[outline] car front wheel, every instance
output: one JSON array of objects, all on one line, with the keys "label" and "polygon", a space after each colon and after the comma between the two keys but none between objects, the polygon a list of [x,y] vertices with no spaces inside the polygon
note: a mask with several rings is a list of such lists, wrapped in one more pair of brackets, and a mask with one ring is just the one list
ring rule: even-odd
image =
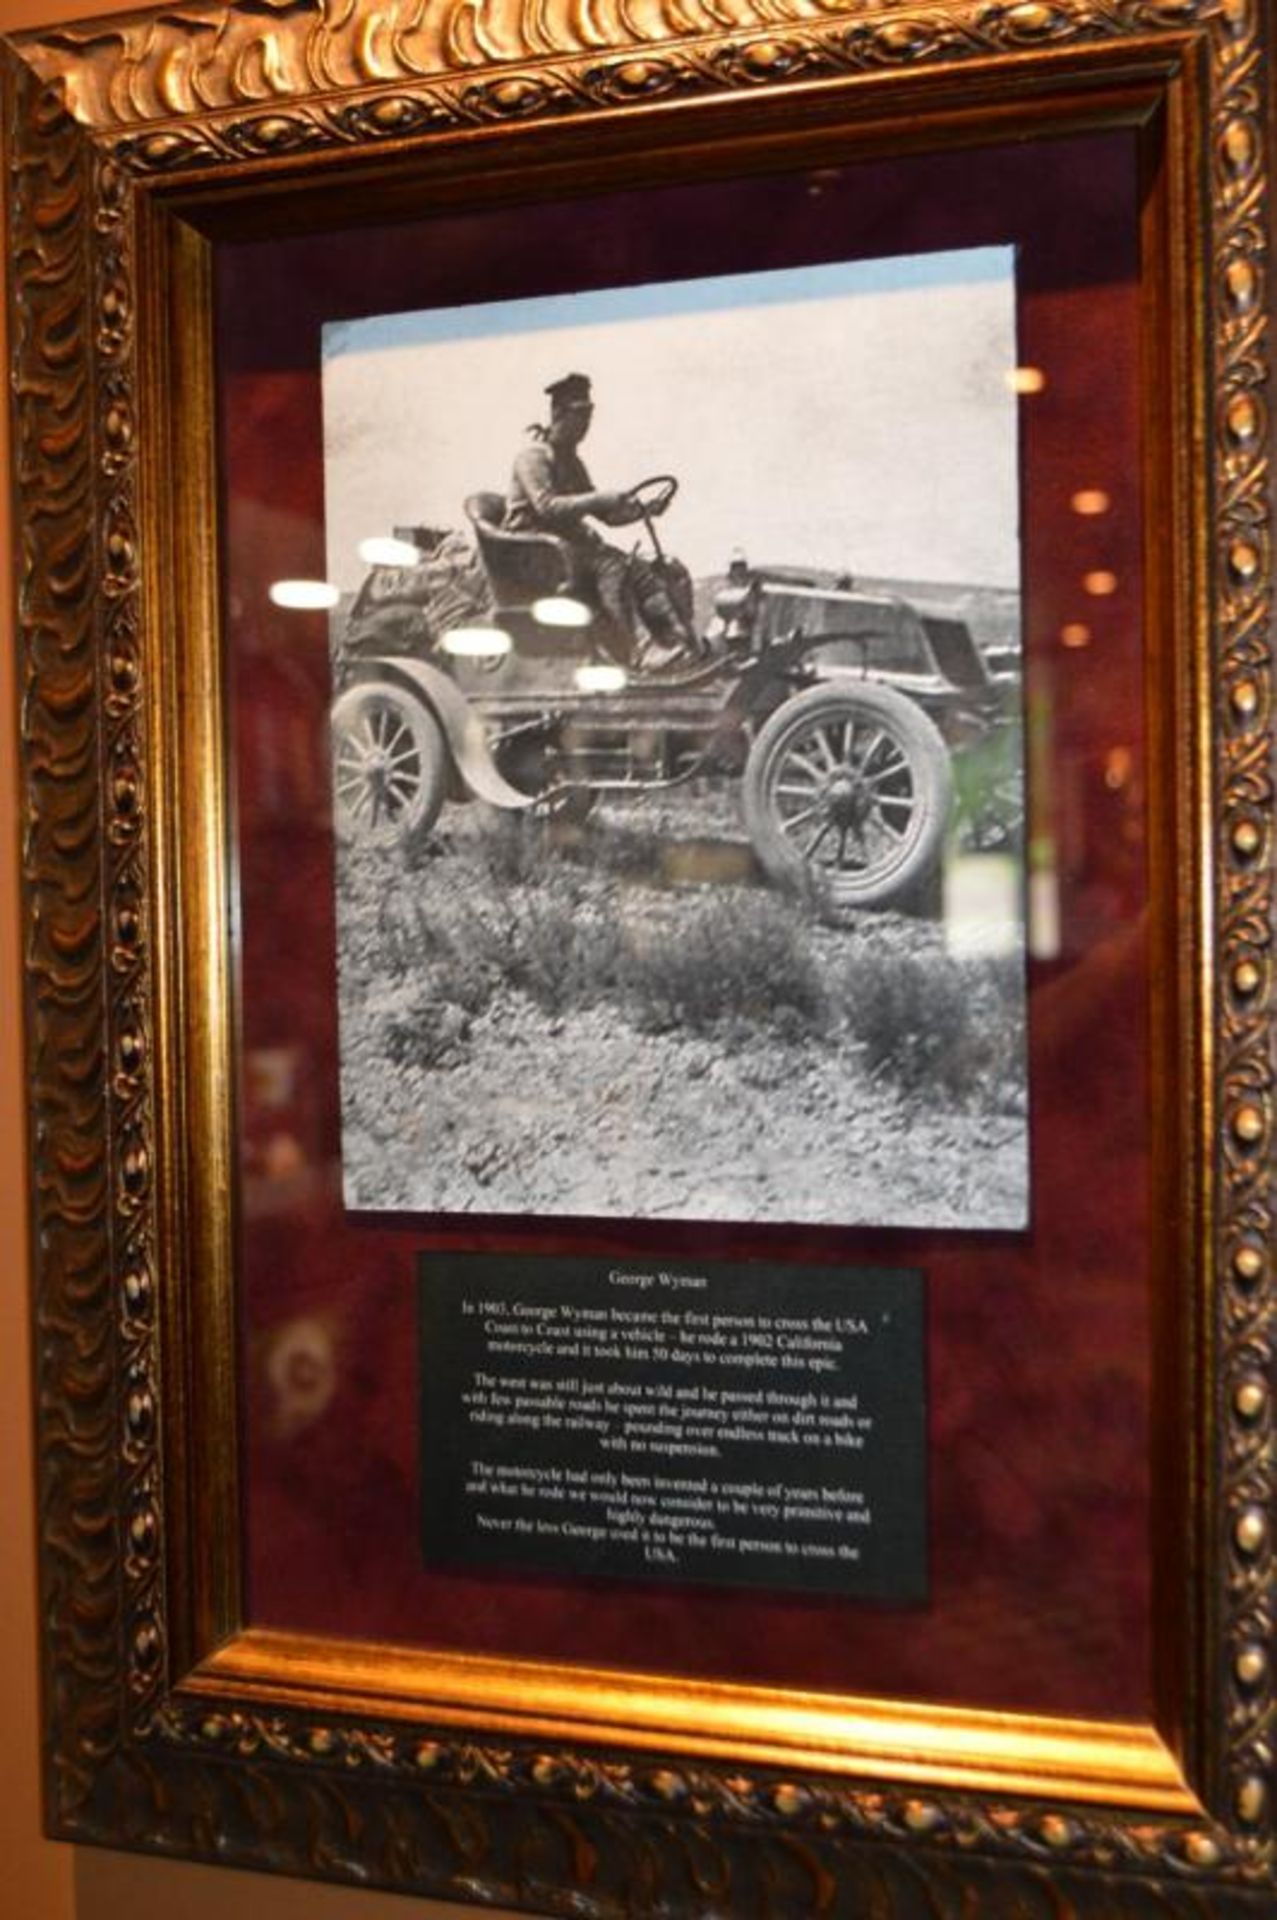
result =
[{"label": "car front wheel", "polygon": [[760,863],[774,880],[808,890],[818,903],[839,910],[896,904],[932,871],[940,856],[953,798],[948,752],[931,718],[897,690],[868,683],[845,687],[817,686],[788,700],[769,717],[754,742],[744,771],[742,798],[745,822]]},{"label": "car front wheel", "polygon": [[436,717],[418,698],[392,683],[366,683],[350,686],[335,702],[331,716],[334,821],[339,838],[349,845],[368,847],[389,847],[407,843],[428,831],[438,817],[445,795],[448,773],[448,752]]}]

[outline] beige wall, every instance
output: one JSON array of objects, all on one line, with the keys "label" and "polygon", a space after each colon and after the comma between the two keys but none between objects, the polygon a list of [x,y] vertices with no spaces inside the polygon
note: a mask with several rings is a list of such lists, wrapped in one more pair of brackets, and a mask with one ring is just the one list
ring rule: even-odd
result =
[{"label": "beige wall", "polygon": [[[337,1890],[164,1861],[52,1844],[41,1838],[36,1687],[35,1522],[32,1499],[30,1371],[21,1072],[15,722],[8,460],[0,476],[0,711],[0,1150],[0,1713],[0,1912],[14,1920],[234,1920],[250,1912],[254,1920],[393,1920],[402,1915],[459,1916],[462,1909],[390,1896]],[[107,9],[88,0],[0,0],[0,27],[5,31]]]}]

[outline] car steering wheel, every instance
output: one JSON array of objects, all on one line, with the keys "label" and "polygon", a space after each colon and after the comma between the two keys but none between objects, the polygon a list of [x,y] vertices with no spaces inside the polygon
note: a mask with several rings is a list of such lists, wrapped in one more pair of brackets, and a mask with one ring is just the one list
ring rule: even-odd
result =
[{"label": "car steering wheel", "polygon": [[664,474],[647,477],[625,491],[624,498],[632,504],[643,519],[661,516],[672,502],[678,490],[678,480],[674,475]]}]

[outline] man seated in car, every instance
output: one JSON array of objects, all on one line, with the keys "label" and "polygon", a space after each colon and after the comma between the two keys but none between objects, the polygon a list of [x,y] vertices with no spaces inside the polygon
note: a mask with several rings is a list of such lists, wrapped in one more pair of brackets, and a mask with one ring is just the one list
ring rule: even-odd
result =
[{"label": "man seated in car", "polygon": [[577,451],[593,420],[591,381],[580,373],[570,373],[545,388],[551,404],[548,424],[535,426],[515,459],[503,525],[507,531],[552,533],[566,542],[572,552],[575,585],[603,614],[614,631],[617,650],[642,669],[657,670],[696,658],[690,575],[680,563],[666,558],[662,563],[608,545],[590,521],[617,528],[640,522],[644,513],[630,494],[596,489]]}]

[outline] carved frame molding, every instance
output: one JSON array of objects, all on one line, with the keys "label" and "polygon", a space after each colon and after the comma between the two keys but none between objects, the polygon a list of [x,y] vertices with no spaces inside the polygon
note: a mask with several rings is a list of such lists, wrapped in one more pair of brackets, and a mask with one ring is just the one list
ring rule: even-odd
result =
[{"label": "carved frame molding", "polygon": [[[1259,0],[987,0],[852,6],[790,0],[246,0],[104,20],[16,39],[7,62],[13,421],[21,536],[18,615],[26,801],[23,844],[35,1231],[48,1807],[56,1833],[408,1890],[572,1913],[1190,1914],[1270,1911],[1277,1881],[1272,1811],[1277,1599],[1271,1148],[1273,1125],[1269,19]],[[163,1367],[179,1308],[167,1296],[157,1193],[173,1150],[154,1060],[173,1041],[155,1001],[155,832],[145,513],[140,501],[138,209],[145,194],[194,179],[211,196],[220,183],[488,128],[845,83],[853,86],[1001,61],[1032,81],[1093,50],[1099,68],[1131,54],[1184,74],[1200,111],[1208,185],[1188,218],[1201,258],[1202,391],[1210,397],[1200,602],[1214,652],[1202,670],[1202,791],[1192,799],[1214,943],[1202,966],[1201,1088],[1210,1140],[1210,1283],[1188,1365],[1209,1360],[1201,1423],[1211,1437],[1199,1673],[1206,1738],[1193,1775],[1207,1813],[1171,1817],[921,1789],[451,1730],[187,1690],[168,1630],[165,1431],[178,1388]]]}]

